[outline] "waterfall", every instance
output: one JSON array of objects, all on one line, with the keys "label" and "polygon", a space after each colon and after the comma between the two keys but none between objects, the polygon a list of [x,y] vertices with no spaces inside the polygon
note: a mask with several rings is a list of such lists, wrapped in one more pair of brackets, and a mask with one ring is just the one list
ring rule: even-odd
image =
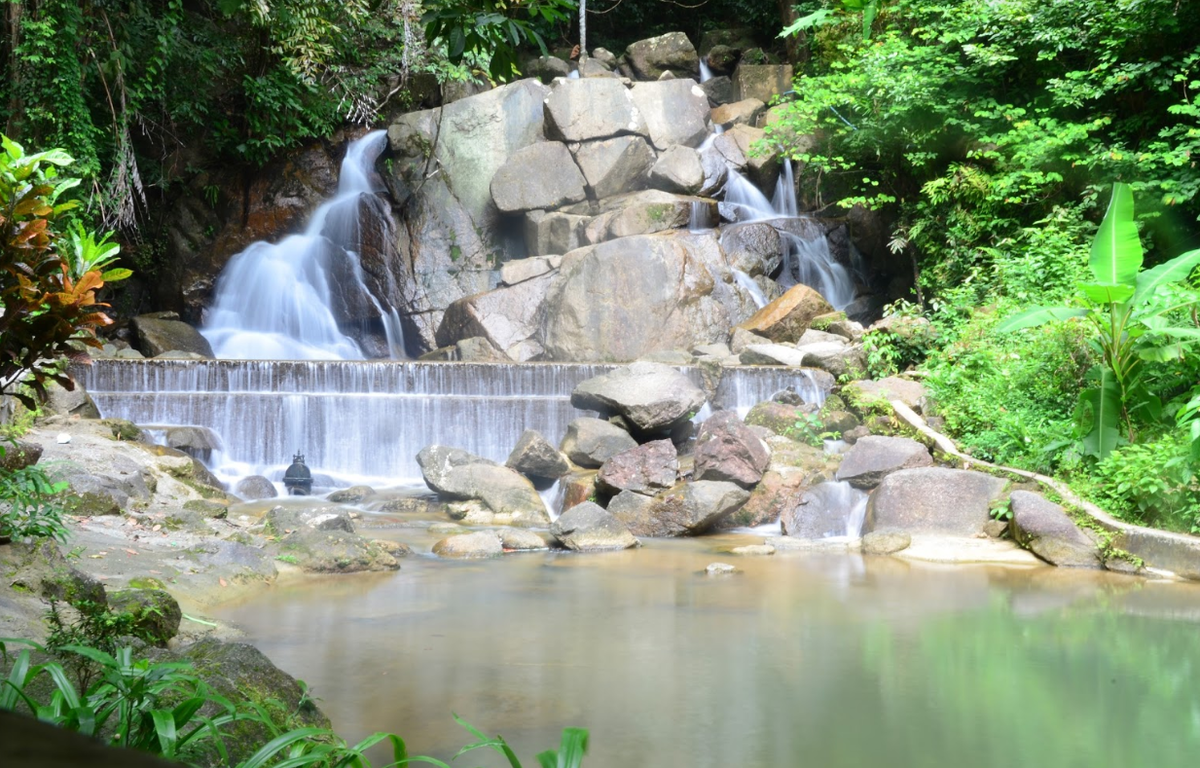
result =
[{"label": "waterfall", "polygon": [[798,205],[795,188],[793,166],[790,158],[785,158],[781,170],[771,202],[771,209],[784,217],[798,217]]},{"label": "waterfall", "polygon": [[[503,463],[525,429],[536,429],[554,444],[562,438],[570,421],[586,414],[570,405],[570,393],[579,382],[616,369],[612,364],[483,364],[400,361],[104,360],[71,369],[105,417],[123,418],[148,427],[203,425],[218,435],[224,450],[214,453],[212,470],[229,483],[254,473],[279,481],[294,452],[301,451],[322,485],[393,485],[421,481],[415,456],[425,446],[439,442]],[[825,395],[808,371],[776,367],[726,369],[712,399],[713,408],[737,409],[743,415],[749,407],[790,386],[809,402],[822,403]],[[697,367],[680,368],[701,387],[704,379]]]},{"label": "waterfall", "polygon": [[736,283],[749,293],[755,304],[760,309],[768,303],[766,298],[758,284],[746,273],[741,270],[735,269],[731,269]]},{"label": "waterfall", "polygon": [[766,196],[752,183],[732,167],[730,166],[724,190],[724,199],[722,205],[727,211],[731,211],[736,221],[753,221],[777,218],[778,214]]},{"label": "waterfall", "polygon": [[218,358],[257,359],[361,359],[365,356],[361,347],[341,330],[335,310],[350,305],[371,306],[382,321],[392,356],[402,356],[404,346],[397,310],[382,305],[366,286],[358,256],[362,243],[360,196],[374,194],[383,188],[373,170],[374,161],[386,145],[386,132],[380,129],[350,143],[341,166],[337,194],[315,210],[302,233],[286,237],[277,243],[255,242],[229,261],[217,282],[214,301],[202,330]]},{"label": "waterfall", "polygon": [[712,78],[712,74],[705,57],[699,57],[700,82],[702,83],[706,82]]}]

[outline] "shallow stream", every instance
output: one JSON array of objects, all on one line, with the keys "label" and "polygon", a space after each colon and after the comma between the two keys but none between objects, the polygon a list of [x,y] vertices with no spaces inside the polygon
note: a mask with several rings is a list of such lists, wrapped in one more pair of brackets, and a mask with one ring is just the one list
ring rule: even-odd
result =
[{"label": "shallow stream", "polygon": [[[314,578],[272,589],[218,613],[248,629],[252,641],[280,666],[307,681],[338,729],[353,740],[378,729],[399,732],[413,753],[448,758],[471,737],[451,720],[452,711],[489,733],[505,735],[528,767],[536,752],[556,745],[563,726],[582,725],[592,733],[587,768],[650,766],[874,766],[905,767],[1016,766],[1194,766],[1200,751],[1200,585],[1151,582],[1112,574],[1062,569],[929,565],[847,554],[782,553],[772,557],[740,558],[719,551],[758,539],[733,535],[691,540],[650,540],[639,550],[605,554],[530,553],[465,564],[412,555],[395,574]],[[714,560],[734,563],[742,572],[715,578],[702,573]],[[502,765],[493,756],[473,753],[456,765]],[[429,549],[416,530],[409,530],[415,550]]]}]

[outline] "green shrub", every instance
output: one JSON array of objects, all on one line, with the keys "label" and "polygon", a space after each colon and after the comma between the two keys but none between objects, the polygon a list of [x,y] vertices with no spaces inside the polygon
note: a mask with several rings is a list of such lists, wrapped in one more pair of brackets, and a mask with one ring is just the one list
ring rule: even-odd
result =
[{"label": "green shrub", "polygon": [[1193,472],[1188,447],[1179,433],[1168,433],[1156,441],[1125,446],[1114,451],[1095,466],[1093,494],[1110,512],[1128,521],[1200,534],[1200,487]]}]

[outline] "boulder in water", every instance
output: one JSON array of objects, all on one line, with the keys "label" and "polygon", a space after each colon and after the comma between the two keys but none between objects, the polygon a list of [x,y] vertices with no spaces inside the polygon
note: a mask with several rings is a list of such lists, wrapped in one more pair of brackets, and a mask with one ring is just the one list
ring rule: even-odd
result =
[{"label": "boulder in water", "polygon": [[503,212],[518,212],[539,209],[552,209],[587,199],[584,186],[586,181],[565,145],[557,142],[542,142],[515,151],[496,172],[491,181],[491,194],[497,208]]},{"label": "boulder in water", "polygon": [[1012,514],[1011,529],[1016,541],[1045,561],[1058,566],[1093,568],[1102,568],[1097,544],[1070,519],[1062,507],[1047,500],[1041,495],[1025,491],[1014,491],[1010,497]]},{"label": "boulder in water", "polygon": [[625,134],[648,135],[644,118],[634,103],[630,90],[618,80],[603,78],[569,79],[556,81],[545,100],[544,110],[547,137],[570,142],[590,141]]},{"label": "boulder in water", "polygon": [[682,77],[699,78],[699,57],[694,46],[683,32],[672,32],[657,37],[636,41],[628,46],[625,53],[626,59],[638,80],[658,80],[666,71]]},{"label": "boulder in water", "polygon": [[760,481],[770,462],[770,448],[742,422],[734,411],[718,411],[701,424],[694,448],[694,476],[696,480],[708,480],[729,481],[748,489],[753,487]]},{"label": "boulder in water", "polygon": [[703,534],[720,525],[723,519],[735,512],[749,499],[750,493],[731,482],[701,481],[683,483],[655,497],[647,515],[635,521],[625,521],[634,535],[660,536],[679,536]]},{"label": "boulder in water", "polygon": [[768,147],[766,151],[754,148],[765,146],[759,142],[766,136],[764,130],[745,124],[736,124],[731,128],[718,136],[713,143],[714,149],[722,155],[728,163],[740,172],[744,172],[749,180],[761,189],[767,189],[775,184],[779,170],[779,156],[777,151]]},{"label": "boulder in water", "polygon": [[621,428],[603,420],[589,417],[583,417],[570,422],[560,448],[575,465],[587,468],[598,468],[612,456],[637,446],[636,440]]},{"label": "boulder in water", "polygon": [[688,377],[671,367],[660,363],[636,362],[608,373],[583,381],[571,393],[571,404],[578,408],[618,414],[625,417],[639,430],[649,433],[668,431],[681,422],[690,418],[706,403],[707,397]]},{"label": "boulder in water", "polygon": [[878,530],[869,532],[862,537],[861,547],[864,554],[889,555],[906,549],[911,545],[912,539],[911,535],[907,532],[895,530]]},{"label": "boulder in water", "polygon": [[557,479],[567,474],[570,470],[570,466],[566,458],[536,430],[525,430],[507,459],[506,465],[526,476],[541,479]]},{"label": "boulder in water", "polygon": [[900,470],[888,475],[872,493],[868,504],[866,530],[893,528],[913,533],[929,533],[962,536],[972,536],[981,533],[990,516],[990,506],[1005,494],[1009,486],[1008,481],[979,472],[935,467]]},{"label": "boulder in water", "polygon": [[435,543],[432,549],[433,553],[443,558],[470,559],[493,557],[504,554],[501,538],[493,531],[476,531],[476,532],[450,536]]},{"label": "boulder in water", "polygon": [[674,80],[654,83],[637,83],[630,91],[634,104],[645,121],[650,140],[654,147],[661,151],[677,145],[697,147],[708,137],[710,110],[706,93],[693,80]]},{"label": "boulder in water", "polygon": [[427,484],[431,489],[448,498],[460,500],[476,499],[483,502],[495,515],[511,515],[514,524],[525,526],[545,525],[549,520],[544,504],[531,482],[515,471],[463,451],[442,446],[430,446],[420,452],[417,459]]},{"label": "boulder in water", "polygon": [[562,545],[571,550],[585,552],[620,550],[638,546],[638,541],[631,532],[606,510],[595,503],[586,501],[569,509],[552,524],[550,530]]},{"label": "boulder in water", "polygon": [[794,505],[783,510],[780,520],[784,534],[795,538],[818,539],[836,536],[858,536],[862,531],[848,529],[857,522],[852,519],[856,505],[863,503],[864,494],[851,488],[848,484],[826,482],[814,486],[802,494]]},{"label": "boulder in water", "polygon": [[780,297],[771,302],[737,327],[747,330],[776,342],[796,342],[809,327],[814,317],[831,312],[832,308],[817,291],[803,284],[798,284],[790,289]]},{"label": "boulder in water", "polygon": [[239,480],[234,489],[234,493],[238,496],[249,501],[278,497],[278,492],[273,483],[265,477],[260,475],[250,475]]},{"label": "boulder in water", "polygon": [[751,276],[774,274],[782,264],[783,252],[783,244],[778,230],[769,224],[761,222],[747,222],[727,225],[722,229],[720,241],[731,268],[740,270]]},{"label": "boulder in water", "polygon": [[876,487],[888,474],[903,469],[932,466],[933,460],[927,448],[922,444],[910,438],[887,436],[868,436],[857,440],[852,448],[845,454],[836,476],[837,480],[849,482],[854,487],[865,490]]},{"label": "boulder in water", "polygon": [[627,490],[642,494],[651,495],[673,486],[678,478],[679,464],[676,448],[669,438],[649,442],[610,457],[602,466],[597,477],[597,485],[612,494]]}]

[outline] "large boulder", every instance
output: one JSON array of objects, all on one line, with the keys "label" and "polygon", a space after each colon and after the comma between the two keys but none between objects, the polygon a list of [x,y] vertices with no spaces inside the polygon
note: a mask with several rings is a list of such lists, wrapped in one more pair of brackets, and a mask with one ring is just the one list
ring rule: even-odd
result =
[{"label": "large boulder", "polygon": [[391,263],[379,272],[381,278],[390,278],[393,288],[379,295],[392,306],[405,308],[413,340],[426,348],[435,348],[434,337],[446,307],[457,299],[493,288],[495,254],[499,251],[504,223],[491,195],[491,180],[515,151],[545,140],[543,112],[549,89],[534,79],[525,79],[431,110],[409,113],[398,118],[387,128],[392,160],[385,181],[403,217],[403,225],[393,226],[389,233]]},{"label": "large boulder", "polygon": [[745,488],[752,488],[760,481],[770,462],[771,453],[769,447],[732,411],[718,411],[701,424],[694,448],[694,476],[696,480],[712,480],[733,482]]},{"label": "large boulder", "polygon": [[637,446],[636,440],[623,429],[604,420],[588,417],[583,417],[569,422],[566,434],[559,448],[576,465],[586,468],[598,468],[613,456]]},{"label": "large boulder", "polygon": [[865,353],[860,345],[847,344],[840,340],[830,342],[822,342],[803,344],[797,344],[796,349],[804,355],[806,365],[826,371],[836,377],[859,378],[866,374],[867,362]]},{"label": "large boulder", "polygon": [[516,471],[462,451],[441,446],[431,446],[422,450],[416,458],[428,486],[447,498],[459,500],[480,500],[496,515],[510,515],[514,524],[526,526],[544,525],[550,521],[544,503],[531,482]]},{"label": "large boulder", "polygon": [[794,505],[790,505],[783,510],[780,519],[784,534],[795,538],[814,539],[842,536],[856,537],[861,535],[862,505],[866,499],[862,492],[853,490],[844,484],[825,482],[816,485],[801,494]]},{"label": "large boulder", "polygon": [[928,450],[923,444],[906,437],[878,436],[867,436],[859,439],[845,455],[837,472],[836,480],[848,482],[856,488],[869,489],[876,487],[888,474],[903,469],[932,466],[934,461]]},{"label": "large boulder", "polygon": [[782,471],[770,470],[764,473],[762,480],[752,489],[750,497],[742,507],[726,519],[720,527],[725,528],[742,526],[751,527],[777,522],[784,510],[794,507],[801,493],[808,485],[809,473],[791,468],[787,468]]},{"label": "large boulder", "polygon": [[579,249],[564,256],[558,279],[547,296],[542,337],[547,359],[561,361],[631,361],[658,351],[684,349],[725,340],[732,320],[747,311],[747,300],[721,278],[728,272],[713,234],[666,233],[658,235],[623,238]]},{"label": "large boulder", "polygon": [[654,152],[642,136],[619,136],[612,138],[581,143],[573,151],[574,158],[586,181],[587,186],[593,198],[604,198],[640,189],[647,185],[647,175],[655,160]]},{"label": "large boulder", "polygon": [[679,472],[679,462],[676,448],[670,439],[663,439],[649,442],[614,455],[603,464],[597,476],[597,484],[601,489],[611,493],[618,493],[626,490],[651,496],[674,486]]},{"label": "large boulder", "polygon": [[126,589],[108,592],[108,606],[115,613],[129,616],[132,629],[137,637],[162,647],[178,634],[182,613],[179,603],[166,591],[159,589]]},{"label": "large boulder", "polygon": [[279,541],[281,555],[304,570],[313,573],[339,573],[398,570],[400,566],[395,558],[382,543],[339,529],[326,530],[304,527],[282,537]]},{"label": "large boulder", "polygon": [[584,229],[584,239],[589,243],[598,243],[618,238],[658,233],[687,226],[695,206],[702,206],[712,210],[715,202],[705,198],[671,194],[657,189],[621,194],[601,201],[598,205],[599,213],[587,223]]},{"label": "large boulder", "polygon": [[538,431],[527,429],[522,434],[506,461],[507,466],[529,477],[543,479],[557,479],[567,474],[570,470],[570,466],[566,458]]},{"label": "large boulder", "polygon": [[702,534],[720,525],[723,520],[742,506],[749,499],[750,493],[733,483],[717,481],[698,481],[680,484],[654,498],[652,504],[641,508],[632,505],[614,513],[636,536],[673,537]]},{"label": "large boulder", "polygon": [[213,351],[208,341],[192,326],[173,317],[159,317],[142,315],[135,318],[130,322],[137,337],[138,349],[147,357],[153,357],[172,351],[197,354],[209,358],[213,357]]},{"label": "large boulder", "polygon": [[744,124],[738,124],[716,137],[712,147],[734,168],[745,173],[752,183],[761,188],[769,188],[775,184],[779,169],[779,156],[777,150],[769,146],[764,146],[760,141],[766,136],[763,130]]},{"label": "large boulder", "polygon": [[579,383],[571,393],[571,403],[575,408],[622,415],[639,430],[652,433],[670,430],[679,423],[690,418],[705,404],[707,397],[689,378],[670,366],[651,362],[637,362]]},{"label": "large boulder", "polygon": [[549,272],[540,276],[457,300],[447,307],[435,337],[438,347],[446,347],[470,338],[483,338],[513,361],[522,362],[539,357],[544,349],[536,338],[540,329],[540,308],[553,282],[554,274]]},{"label": "large boulder", "polygon": [[770,103],[773,97],[783,94],[792,89],[793,81],[793,71],[791,65],[755,65],[740,63],[734,71],[732,76],[735,99],[742,100],[753,98],[765,103]]},{"label": "large boulder", "polygon": [[765,111],[765,104],[760,100],[752,98],[720,106],[712,109],[712,119],[713,123],[728,129],[738,125],[745,125],[756,127],[759,119]]},{"label": "large boulder", "polygon": [[699,78],[699,57],[693,45],[683,32],[672,32],[657,37],[641,40],[630,44],[626,50],[626,59],[638,80],[658,80],[666,71],[678,76]]},{"label": "large boulder", "polygon": [[649,184],[653,187],[667,192],[693,196],[698,193],[704,182],[704,170],[700,160],[700,156],[693,148],[682,146],[675,146],[661,153],[649,173]]},{"label": "large boulder", "polygon": [[563,546],[574,551],[589,552],[619,550],[638,546],[639,542],[628,529],[606,510],[593,502],[586,501],[567,510],[551,525],[550,532]]},{"label": "large boulder", "polygon": [[895,529],[918,533],[972,536],[983,532],[984,525],[990,520],[990,507],[1007,493],[1008,481],[976,471],[931,467],[898,470],[884,478],[869,498],[866,530]]},{"label": "large boulder", "polygon": [[740,270],[752,276],[773,274],[781,266],[784,247],[778,230],[769,224],[761,222],[734,223],[723,227],[720,240],[731,268]]},{"label": "large boulder", "polygon": [[492,178],[490,188],[493,200],[500,211],[507,213],[541,209],[553,209],[586,199],[585,185],[587,181],[564,144],[556,142],[542,142],[515,151],[496,172]]},{"label": "large boulder", "polygon": [[548,137],[570,142],[590,141],[625,134],[647,135],[647,128],[643,117],[635,105],[630,91],[619,80],[602,78],[587,79],[570,79],[556,81],[545,101],[546,130]]},{"label": "large boulder", "polygon": [[263,475],[251,475],[240,479],[234,488],[234,493],[240,498],[251,501],[278,497],[278,491],[273,483]]},{"label": "large boulder", "polygon": [[525,216],[523,231],[523,238],[531,256],[543,255],[559,257],[587,243],[584,233],[593,216],[560,212],[530,211]]},{"label": "large boulder", "polygon": [[808,329],[814,317],[834,311],[817,291],[803,284],[798,284],[764,307],[748,319],[737,326],[777,342],[796,342]]},{"label": "large boulder", "polygon": [[1062,507],[1047,500],[1039,494],[1019,490],[1012,493],[1010,499],[1012,516],[1011,527],[1014,539],[1020,544],[1047,562],[1059,566],[1090,568],[1101,568],[1102,564],[1096,543],[1070,519]]},{"label": "large boulder", "polygon": [[634,104],[645,121],[650,140],[654,147],[661,151],[677,145],[697,147],[708,137],[710,112],[707,96],[693,80],[669,80],[650,83],[637,83],[630,91]]}]

